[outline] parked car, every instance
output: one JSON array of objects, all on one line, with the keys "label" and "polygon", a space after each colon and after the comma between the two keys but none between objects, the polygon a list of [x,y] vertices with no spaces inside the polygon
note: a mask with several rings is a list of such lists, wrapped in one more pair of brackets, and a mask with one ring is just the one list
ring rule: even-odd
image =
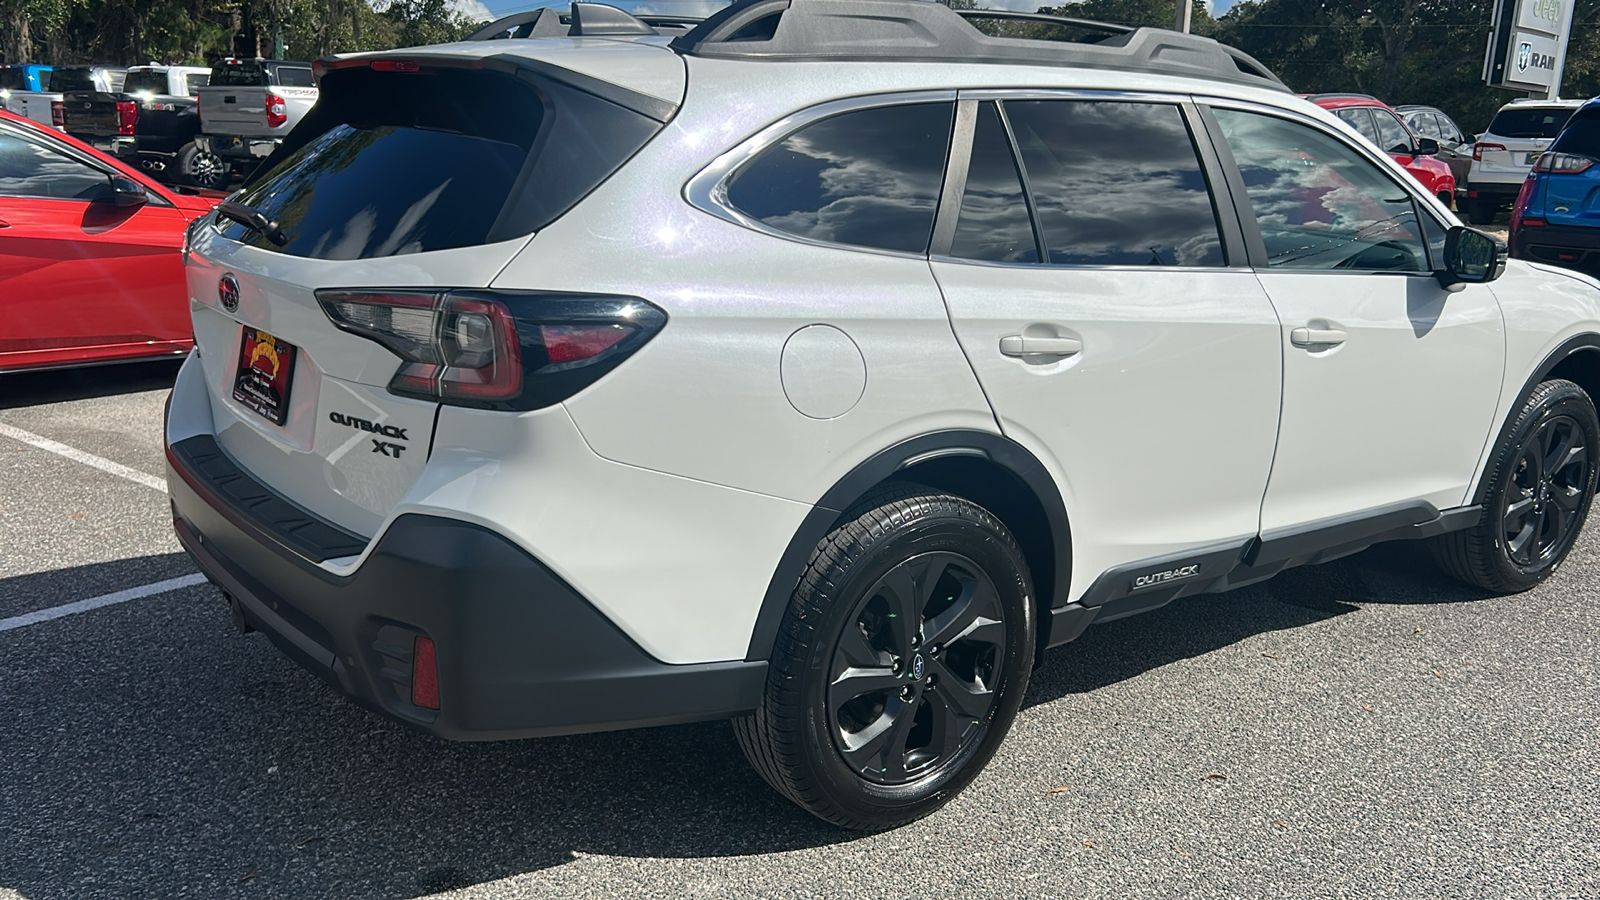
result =
[{"label": "parked car", "polygon": [[85,365],[186,354],[193,345],[181,254],[184,233],[190,221],[209,210],[216,200],[172,193],[131,168],[66,135],[10,113],[0,111],[0,323],[0,372]]},{"label": "parked car", "polygon": [[248,175],[265,157],[270,155],[317,101],[318,92],[310,63],[255,59],[225,59],[214,65],[210,84],[199,92],[198,100],[201,131],[196,142],[201,152],[213,153],[233,171]]},{"label": "parked car", "polygon": [[120,156],[132,155],[136,150],[138,126],[142,119],[171,119],[181,107],[193,108],[193,92],[204,85],[209,76],[209,69],[201,67],[152,65],[127,68],[121,85],[114,91],[86,89],[63,90],[63,125],[66,132],[98,149]]},{"label": "parked car", "polygon": [[0,68],[0,109],[41,123],[47,126],[53,126],[52,107],[53,102],[61,99],[60,94],[51,90],[52,67],[35,65],[9,65]]},{"label": "parked car", "polygon": [[1447,206],[1453,208],[1455,204],[1456,181],[1450,166],[1437,158],[1441,148],[1435,139],[1415,135],[1395,111],[1374,97],[1356,94],[1315,94],[1306,97],[1315,104],[1329,110],[1376,146],[1388,153],[1431,193]]},{"label": "parked car", "polygon": [[12,92],[34,92],[47,91],[52,67],[28,64],[9,64],[0,66],[0,103],[9,100]]},{"label": "parked car", "polygon": [[1509,231],[1511,252],[1514,257],[1565,266],[1600,277],[1600,97],[1583,105],[1572,115],[1546,152],[1536,161],[1515,202]]},{"label": "parked car", "polygon": [[1434,139],[1440,148],[1437,158],[1449,165],[1455,181],[1458,195],[1465,190],[1473,157],[1473,148],[1476,138],[1462,129],[1444,112],[1434,107],[1415,105],[1401,105],[1394,108],[1415,136]]},{"label": "parked car", "polygon": [[[87,95],[120,93],[126,77],[126,68],[103,66],[70,66],[56,68],[52,74],[52,89],[56,99],[51,102],[51,125],[62,132],[67,130],[65,102],[68,94]],[[87,98],[80,97],[79,102],[87,102]]]},{"label": "parked car", "polygon": [[1512,204],[1534,163],[1550,146],[1552,141],[1582,101],[1558,101],[1518,100],[1501,107],[1485,132],[1478,137],[1467,181],[1466,218],[1474,225],[1490,224],[1499,212]]},{"label": "parked car", "polygon": [[1087,627],[1395,539],[1430,539],[1445,569],[1487,595],[1527,590],[1560,567],[1586,519],[1600,455],[1557,450],[1600,446],[1600,285],[1578,275],[1511,259],[1496,239],[1464,226],[1399,164],[1240,52],[1195,35],[1057,20],[1100,41],[1055,42],[985,35],[970,21],[1016,16],[910,0],[742,0],[672,41],[620,10],[577,2],[555,36],[337,56],[322,63],[320,102],[250,185],[195,226],[186,259],[197,347],[178,374],[164,428],[178,539],[228,598],[234,617],[345,693],[390,718],[449,739],[501,739],[730,717],[749,761],[776,790],[831,823],[886,828],[932,812],[972,781],[1015,719],[1040,650],[1076,640]]}]

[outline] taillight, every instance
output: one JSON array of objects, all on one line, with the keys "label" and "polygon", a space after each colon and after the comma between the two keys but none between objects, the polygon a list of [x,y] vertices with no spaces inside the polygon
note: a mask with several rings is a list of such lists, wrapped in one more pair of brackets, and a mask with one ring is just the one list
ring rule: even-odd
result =
[{"label": "taillight", "polygon": [[284,125],[287,121],[286,99],[268,92],[265,99],[266,107],[266,120],[269,128],[276,128]]},{"label": "taillight", "polygon": [[51,101],[50,106],[51,110],[52,124],[56,127],[61,128],[65,128],[64,105],[63,101]]},{"label": "taillight", "polygon": [[391,393],[457,405],[506,410],[537,409],[561,402],[609,372],[657,333],[666,321],[665,313],[648,302],[632,297],[460,290],[443,292],[318,290],[315,296],[332,322],[341,329],[379,343],[404,361],[387,385]]},{"label": "taillight", "polygon": [[1513,206],[1509,226],[1509,233],[1514,241],[1518,231],[1525,225],[1544,225],[1543,221],[1539,221],[1523,218],[1536,184],[1535,178],[1530,177],[1523,182]]},{"label": "taillight", "polygon": [[1578,174],[1586,171],[1596,164],[1596,160],[1586,156],[1565,153],[1547,152],[1540,156],[1533,168],[1533,172],[1560,174]]},{"label": "taillight", "polygon": [[134,135],[138,114],[138,103],[133,101],[120,101],[115,104],[119,135]]},{"label": "taillight", "polygon": [[1473,156],[1473,160],[1482,161],[1482,155],[1484,151],[1506,151],[1507,149],[1504,145],[1493,143],[1478,143],[1474,145]]}]

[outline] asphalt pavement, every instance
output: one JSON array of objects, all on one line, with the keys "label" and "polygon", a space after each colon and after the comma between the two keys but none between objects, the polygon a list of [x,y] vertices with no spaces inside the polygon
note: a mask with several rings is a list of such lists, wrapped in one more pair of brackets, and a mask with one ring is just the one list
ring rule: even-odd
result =
[{"label": "asphalt pavement", "polygon": [[[0,898],[213,897],[1200,897],[1592,898],[1600,895],[1600,653],[1600,560],[1593,526],[1554,579],[1522,596],[1494,599],[1444,580],[1409,546],[1391,545],[1235,592],[1180,601],[1156,613],[1095,627],[1036,670],[1025,707],[1002,750],[967,792],[930,819],[868,837],[833,829],[778,798],[745,764],[724,722],[512,743],[450,744],[387,722],[345,701],[258,635],[238,636],[216,589],[200,583],[173,537],[161,477],[160,413],[175,366],[168,363],[0,378]],[[107,596],[119,602],[48,619],[67,604]],[[180,586],[140,596],[130,589],[170,582]]]}]

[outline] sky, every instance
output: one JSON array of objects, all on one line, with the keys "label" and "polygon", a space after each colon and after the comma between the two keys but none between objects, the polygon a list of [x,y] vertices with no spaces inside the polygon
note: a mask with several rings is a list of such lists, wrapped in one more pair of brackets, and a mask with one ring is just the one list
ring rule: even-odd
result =
[{"label": "sky", "polygon": [[[562,0],[474,0],[454,0],[454,5],[463,12],[476,18],[487,19],[541,6],[565,7],[567,3]],[[702,0],[650,0],[644,3],[618,3],[624,8],[647,7],[649,11],[665,14],[675,13],[686,15],[704,14],[726,4],[721,2],[707,3]],[[993,8],[1009,8],[1032,12],[1042,5],[1049,5],[1049,0],[988,0],[981,5]],[[1214,15],[1220,15],[1233,5],[1237,0],[1207,0]]]}]

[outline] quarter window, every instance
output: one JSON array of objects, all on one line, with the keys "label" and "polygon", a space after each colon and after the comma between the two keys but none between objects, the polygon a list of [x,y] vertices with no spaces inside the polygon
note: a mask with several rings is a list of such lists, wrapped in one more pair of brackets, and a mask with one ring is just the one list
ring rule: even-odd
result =
[{"label": "quarter window", "polygon": [[967,179],[957,227],[950,254],[959,258],[1005,262],[1037,262],[1039,258],[1029,211],[1010,141],[993,102],[983,102],[978,111]]},{"label": "quarter window", "polygon": [[87,201],[108,198],[110,191],[109,175],[37,143],[0,131],[0,197],[27,197]]},{"label": "quarter window", "polygon": [[953,114],[953,102],[939,102],[878,107],[840,114],[810,124],[766,150],[735,174],[728,186],[727,200],[733,208],[775,229],[812,240],[914,253],[926,252],[941,188]]},{"label": "quarter window", "polygon": [[1367,108],[1361,107],[1343,107],[1334,110],[1336,116],[1348,124],[1364,137],[1375,145],[1379,144],[1380,138]]},{"label": "quarter window", "polygon": [[1316,129],[1274,117],[1219,108],[1214,113],[1237,163],[1265,245],[1270,268],[1385,270],[1414,272],[1428,269],[1414,204],[1408,192],[1354,149]]},{"label": "quarter window", "polygon": [[1043,232],[1044,243],[1050,263],[1082,265],[1221,266],[1225,263],[1214,206],[1203,171],[1181,111],[1175,105],[1102,101],[1005,101],[1003,108],[1013,132]]}]

